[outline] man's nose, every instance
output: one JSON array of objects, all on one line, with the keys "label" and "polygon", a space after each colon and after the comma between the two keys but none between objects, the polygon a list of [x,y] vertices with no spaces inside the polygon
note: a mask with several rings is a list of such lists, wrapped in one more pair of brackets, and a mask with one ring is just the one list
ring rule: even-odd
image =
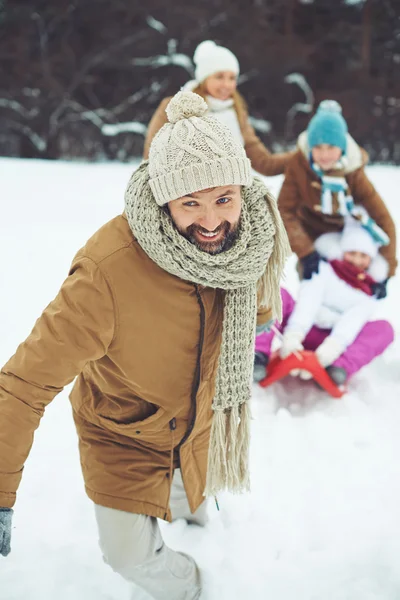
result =
[{"label": "man's nose", "polygon": [[201,217],[198,222],[199,225],[210,232],[213,231],[219,226],[221,222],[220,218],[216,215],[214,211],[210,210],[207,210]]}]

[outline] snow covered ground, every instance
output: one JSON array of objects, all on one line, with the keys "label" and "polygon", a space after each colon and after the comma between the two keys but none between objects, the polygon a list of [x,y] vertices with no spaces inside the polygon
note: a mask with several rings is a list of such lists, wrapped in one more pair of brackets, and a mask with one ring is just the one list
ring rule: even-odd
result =
[{"label": "snow covered ground", "polygon": [[[400,596],[400,368],[400,344],[396,340],[384,356],[354,378],[348,395],[340,401],[320,397],[301,406],[293,393],[286,402],[272,390],[253,389],[252,494],[220,497],[220,513],[211,503],[209,525],[203,530],[181,522],[161,525],[166,540],[172,547],[193,553],[203,570],[205,583],[204,600],[398,600]],[[2,211],[0,222],[0,364],[4,363],[30,331],[34,321],[56,293],[76,251],[99,226],[123,210],[123,193],[133,165],[103,164],[90,165],[2,159],[0,163],[0,194]],[[130,600],[129,586],[101,561],[92,506],[84,493],[75,434],[66,388],[47,409],[26,466],[15,509],[11,556],[0,559],[0,600]],[[370,167],[367,172],[387,202],[396,222],[400,225],[400,168]],[[381,314],[390,319],[399,335],[400,278],[390,281],[389,298],[380,304]],[[287,285],[292,291],[297,287],[293,259],[287,268]],[[268,182],[276,192],[282,180],[278,177]]]}]

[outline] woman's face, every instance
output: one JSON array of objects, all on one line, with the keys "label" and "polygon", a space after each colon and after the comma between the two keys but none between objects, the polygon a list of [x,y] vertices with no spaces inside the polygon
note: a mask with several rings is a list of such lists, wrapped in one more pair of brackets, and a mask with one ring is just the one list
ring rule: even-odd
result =
[{"label": "woman's face", "polygon": [[318,164],[323,171],[327,171],[331,169],[337,162],[341,158],[342,154],[341,148],[327,144],[321,144],[313,147],[312,150],[312,157],[314,162]]},{"label": "woman's face", "polygon": [[208,77],[204,82],[206,93],[215,98],[221,100],[226,100],[231,98],[237,86],[237,78],[234,72],[228,71],[219,71]]}]

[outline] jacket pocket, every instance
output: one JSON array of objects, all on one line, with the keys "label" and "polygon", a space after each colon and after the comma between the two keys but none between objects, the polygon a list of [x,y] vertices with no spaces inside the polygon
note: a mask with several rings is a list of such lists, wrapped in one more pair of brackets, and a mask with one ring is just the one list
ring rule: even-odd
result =
[{"label": "jacket pocket", "polygon": [[160,444],[164,435],[169,438],[169,421],[171,417],[164,409],[160,407],[151,415],[145,419],[126,422],[119,422],[112,418],[97,413],[92,413],[91,418],[92,422],[102,428],[126,437],[138,439],[140,441]]}]

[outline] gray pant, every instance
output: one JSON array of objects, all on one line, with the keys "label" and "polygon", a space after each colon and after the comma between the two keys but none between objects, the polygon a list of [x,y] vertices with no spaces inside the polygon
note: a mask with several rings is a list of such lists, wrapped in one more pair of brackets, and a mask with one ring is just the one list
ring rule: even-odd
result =
[{"label": "gray pant", "polygon": [[[99,533],[99,541],[104,560],[115,571],[144,590],[156,600],[197,600],[200,596],[200,575],[196,563],[190,556],[171,550],[163,541],[157,519],[153,517],[112,509],[94,504]],[[173,519],[185,517],[188,521],[204,525],[207,520],[205,501],[194,515],[190,513],[186,495],[179,470],[175,470],[171,494],[170,505]]]}]

